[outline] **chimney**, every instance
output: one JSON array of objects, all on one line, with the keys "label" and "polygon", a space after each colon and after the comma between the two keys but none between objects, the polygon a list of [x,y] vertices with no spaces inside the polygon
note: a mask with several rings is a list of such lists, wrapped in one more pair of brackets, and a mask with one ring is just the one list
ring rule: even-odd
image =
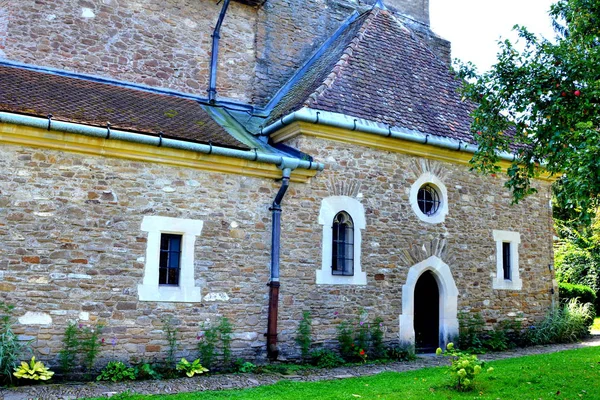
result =
[{"label": "chimney", "polygon": [[429,13],[429,0],[384,0],[383,2],[386,6],[399,14],[404,15],[425,25],[430,26]]}]

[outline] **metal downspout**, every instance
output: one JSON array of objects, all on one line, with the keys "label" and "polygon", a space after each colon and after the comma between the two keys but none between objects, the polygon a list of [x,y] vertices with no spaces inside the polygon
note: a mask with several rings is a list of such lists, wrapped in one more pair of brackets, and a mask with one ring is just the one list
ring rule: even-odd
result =
[{"label": "metal downspout", "polygon": [[220,29],[226,13],[230,0],[224,0],[222,8],[220,13],[214,30],[212,36],[212,46],[210,67],[208,95],[208,99],[210,104],[214,104],[216,101],[216,85],[217,73],[218,53],[220,34]]},{"label": "metal downspout", "polygon": [[269,299],[267,335],[267,354],[269,359],[276,360],[279,352],[277,341],[278,304],[280,283],[279,279],[280,263],[280,245],[281,223],[281,202],[289,186],[291,168],[284,168],[282,175],[282,184],[274,200],[270,209],[272,212],[272,233],[271,256],[271,273],[269,285]]}]

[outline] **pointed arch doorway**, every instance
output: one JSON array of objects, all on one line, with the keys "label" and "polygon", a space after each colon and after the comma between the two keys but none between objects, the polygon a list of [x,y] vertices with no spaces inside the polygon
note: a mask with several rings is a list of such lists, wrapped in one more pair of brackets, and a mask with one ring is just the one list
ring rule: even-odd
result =
[{"label": "pointed arch doorway", "polygon": [[[443,347],[458,336],[458,326],[457,309],[458,291],[448,265],[436,256],[432,256],[414,265],[409,269],[406,282],[402,287],[402,313],[399,317],[399,337],[401,345],[415,350],[421,343]],[[437,300],[426,297],[432,297],[437,292]],[[419,344],[415,335],[420,332]],[[437,305],[437,317],[434,309]],[[434,323],[437,318],[437,325]]]},{"label": "pointed arch doorway", "polygon": [[415,286],[414,295],[414,319],[415,341],[415,349],[417,353],[427,353],[434,352],[439,345],[439,317],[440,299],[438,285],[433,274],[429,271],[425,271],[419,278]]}]

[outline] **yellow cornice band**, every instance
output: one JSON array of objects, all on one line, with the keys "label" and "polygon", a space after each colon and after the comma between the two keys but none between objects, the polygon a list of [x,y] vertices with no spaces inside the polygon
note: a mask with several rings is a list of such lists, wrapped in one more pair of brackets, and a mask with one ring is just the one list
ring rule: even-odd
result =
[{"label": "yellow cornice band", "polygon": [[[173,149],[117,140],[98,138],[75,134],[54,131],[14,124],[0,123],[0,143],[58,150],[88,155],[105,156],[138,161],[150,162],[210,171],[273,179],[281,178],[283,172],[272,164],[251,161],[223,156],[204,154],[187,150]],[[311,177],[315,176],[317,171],[313,170],[295,169],[291,175],[291,182],[307,183]]]},{"label": "yellow cornice band", "polygon": [[[389,138],[384,136],[341,128],[296,121],[271,135],[271,139],[276,143],[288,140],[299,135],[305,135],[333,141],[363,146],[398,153],[469,166],[473,154],[463,151],[459,151],[413,142],[396,138]],[[549,181],[554,181],[558,178],[547,173],[542,173],[537,179]],[[504,173],[511,164],[507,161],[501,160],[499,164]]]}]

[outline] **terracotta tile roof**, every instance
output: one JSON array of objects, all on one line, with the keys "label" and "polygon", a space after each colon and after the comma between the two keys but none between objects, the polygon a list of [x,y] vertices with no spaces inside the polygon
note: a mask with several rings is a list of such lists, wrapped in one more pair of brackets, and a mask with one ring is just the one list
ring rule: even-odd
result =
[{"label": "terracotta tile roof", "polygon": [[95,126],[105,126],[110,121],[110,128],[156,135],[162,131],[164,137],[187,140],[240,149],[250,148],[230,135],[207,114],[196,101],[167,95],[154,93],[91,80],[81,79],[34,71],[17,67],[0,66],[0,110],[43,117],[52,114],[54,120],[73,122]]},{"label": "terracotta tile roof", "polygon": [[290,90],[274,108],[269,118],[270,122],[303,107],[333,112],[434,135],[473,142],[469,129],[471,120],[470,115],[473,105],[462,101],[456,89],[461,85],[451,72],[448,65],[434,55],[432,51],[387,11],[376,8],[356,19],[314,64],[304,76],[298,78]]}]

